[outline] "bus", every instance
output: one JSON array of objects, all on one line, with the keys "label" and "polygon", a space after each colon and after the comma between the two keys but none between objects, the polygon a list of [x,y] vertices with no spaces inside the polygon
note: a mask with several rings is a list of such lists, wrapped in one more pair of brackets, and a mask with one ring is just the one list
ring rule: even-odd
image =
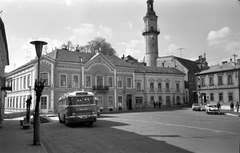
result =
[{"label": "bus", "polygon": [[74,92],[70,92],[66,93],[59,98],[58,107],[58,115],[59,121],[60,123],[64,123],[67,127],[69,124],[76,123],[87,123],[90,125],[97,121],[97,106],[95,102],[95,97],[93,93],[92,92],[82,91],[72,91]]}]

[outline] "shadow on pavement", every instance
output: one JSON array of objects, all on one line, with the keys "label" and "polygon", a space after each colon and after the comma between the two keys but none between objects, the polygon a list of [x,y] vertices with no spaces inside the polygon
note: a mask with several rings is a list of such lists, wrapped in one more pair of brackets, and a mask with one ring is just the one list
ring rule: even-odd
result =
[{"label": "shadow on pavement", "polygon": [[[111,153],[157,153],[163,152],[170,153],[192,153],[192,152],[176,146],[166,143],[166,141],[152,139],[151,136],[156,137],[153,135],[142,135],[132,132],[120,129],[122,127],[127,128],[128,124],[118,122],[101,120],[94,123],[92,127],[89,127],[85,125],[79,125],[72,128],[67,127],[63,124],[57,122],[53,122],[48,124],[42,124],[41,128],[42,132],[42,141],[48,153],[56,153],[81,152],[94,153],[98,152]],[[180,136],[174,135],[162,135],[162,137],[178,137]]]}]

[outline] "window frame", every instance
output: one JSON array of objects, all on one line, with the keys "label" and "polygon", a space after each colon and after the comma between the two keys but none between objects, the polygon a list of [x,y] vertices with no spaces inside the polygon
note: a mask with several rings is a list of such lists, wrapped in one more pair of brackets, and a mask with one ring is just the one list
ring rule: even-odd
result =
[{"label": "window frame", "polygon": [[[72,74],[72,87],[76,88],[80,87],[80,75],[78,74]],[[74,76],[77,76],[77,86],[74,79],[74,78]]]},{"label": "window frame", "polygon": [[[126,77],[126,87],[127,89],[132,89],[133,82],[131,77]],[[130,79],[130,84],[129,84],[129,82],[128,82],[129,80],[128,79]],[[130,86],[129,86],[130,85]]]},{"label": "window frame", "polygon": [[[67,87],[67,74],[62,73],[60,74],[59,75],[59,87]],[[66,76],[66,80],[64,81],[66,81],[65,86],[61,84],[61,76]]]},{"label": "window frame", "polygon": [[[85,87],[87,88],[91,88],[92,86],[92,75],[85,75]],[[89,85],[87,85],[87,77],[89,77],[90,78],[89,83]]]}]

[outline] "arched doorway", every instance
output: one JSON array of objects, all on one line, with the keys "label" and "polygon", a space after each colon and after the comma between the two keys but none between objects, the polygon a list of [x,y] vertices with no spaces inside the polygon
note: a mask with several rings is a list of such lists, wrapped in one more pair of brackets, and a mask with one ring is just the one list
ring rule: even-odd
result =
[{"label": "arched doorway", "polygon": [[132,110],[132,95],[128,94],[126,98],[127,104],[127,110]]}]

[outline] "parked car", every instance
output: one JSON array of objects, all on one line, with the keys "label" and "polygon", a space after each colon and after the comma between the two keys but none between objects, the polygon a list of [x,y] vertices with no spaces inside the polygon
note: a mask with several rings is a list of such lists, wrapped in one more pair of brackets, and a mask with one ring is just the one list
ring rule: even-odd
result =
[{"label": "parked car", "polygon": [[219,114],[219,111],[216,104],[207,104],[205,108],[206,108],[206,114]]},{"label": "parked car", "polygon": [[206,104],[202,104],[201,107],[201,111],[206,111]]},{"label": "parked car", "polygon": [[200,111],[201,109],[201,105],[197,103],[193,103],[192,106],[192,110],[195,111]]}]

